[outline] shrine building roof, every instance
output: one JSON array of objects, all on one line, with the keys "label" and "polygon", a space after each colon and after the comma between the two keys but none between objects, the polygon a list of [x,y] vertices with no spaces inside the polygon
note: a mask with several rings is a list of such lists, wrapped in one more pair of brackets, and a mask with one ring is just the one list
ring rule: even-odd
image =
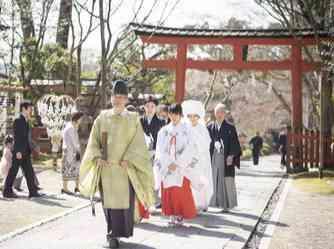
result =
[{"label": "shrine building roof", "polygon": [[143,35],[150,36],[148,35],[168,36],[191,37],[217,37],[215,38],[223,37],[227,37],[254,38],[258,37],[261,38],[265,37],[272,38],[301,37],[307,37],[316,35],[322,37],[328,37],[332,36],[331,32],[327,31],[315,31],[312,29],[296,29],[292,30],[284,29],[208,29],[186,28],[178,28],[159,26],[150,25],[134,23],[130,24],[132,30],[138,35]]}]

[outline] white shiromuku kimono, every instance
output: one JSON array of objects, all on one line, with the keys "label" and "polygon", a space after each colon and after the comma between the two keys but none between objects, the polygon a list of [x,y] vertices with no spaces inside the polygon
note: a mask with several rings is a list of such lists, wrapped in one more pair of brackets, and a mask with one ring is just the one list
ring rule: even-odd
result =
[{"label": "white shiromuku kimono", "polygon": [[198,189],[193,188],[193,193],[197,209],[206,210],[209,206],[213,193],[213,183],[211,162],[210,151],[210,147],[211,139],[208,131],[206,127],[201,123],[194,127],[191,127],[195,138],[197,150],[199,154],[199,165],[196,170],[199,175],[200,181],[203,187]]},{"label": "white shiromuku kimono", "polygon": [[[185,121],[191,126],[192,133],[195,139],[197,150],[199,154],[199,165],[196,169],[196,173],[198,174],[202,187],[203,188],[193,188],[192,191],[194,196],[195,202],[197,209],[202,210],[206,210],[210,203],[211,199],[213,195],[213,187],[212,168],[211,163],[210,148],[211,138],[208,130],[204,124],[205,109],[203,104],[199,101],[193,100],[187,100],[182,103],[183,112],[185,117]],[[189,114],[193,115],[197,115],[199,118],[198,124],[196,126],[192,126],[190,121],[187,117]]]},{"label": "white shiromuku kimono", "polygon": [[[184,176],[190,181],[192,186],[197,186],[200,184],[199,179],[195,173],[195,171],[198,166],[199,159],[193,135],[188,124],[181,122],[175,126],[171,123],[160,130],[158,134],[157,144],[155,158],[155,167],[157,167],[164,188],[175,187],[182,187]],[[168,166],[173,163],[174,163],[179,167],[173,172],[169,171]]]},{"label": "white shiromuku kimono", "polygon": [[77,130],[75,128],[72,123],[73,122],[68,122],[65,127],[63,131],[63,148],[62,171],[62,175],[64,180],[77,180],[79,176],[80,162],[81,161],[76,160],[76,154],[81,152],[80,143],[80,142]]}]

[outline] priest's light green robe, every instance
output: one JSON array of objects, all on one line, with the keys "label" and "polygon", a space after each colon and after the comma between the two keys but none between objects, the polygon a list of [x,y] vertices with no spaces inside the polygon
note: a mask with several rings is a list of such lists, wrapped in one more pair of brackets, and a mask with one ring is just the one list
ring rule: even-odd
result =
[{"label": "priest's light green robe", "polygon": [[[129,180],[134,189],[136,198],[146,207],[151,207],[154,203],[154,187],[153,172],[149,153],[146,146],[143,132],[138,115],[138,114],[126,111],[121,114],[114,114],[113,110],[107,110],[101,112],[94,122],[86,149],[80,168],[80,192],[87,197],[93,196],[98,189],[98,184],[101,182],[103,190],[103,208],[108,209],[129,209]],[[102,158],[102,143],[101,139],[103,131],[107,133],[108,143],[107,149],[108,167],[97,167],[97,159]],[[128,167],[124,168],[119,165],[122,160],[128,161]]]}]

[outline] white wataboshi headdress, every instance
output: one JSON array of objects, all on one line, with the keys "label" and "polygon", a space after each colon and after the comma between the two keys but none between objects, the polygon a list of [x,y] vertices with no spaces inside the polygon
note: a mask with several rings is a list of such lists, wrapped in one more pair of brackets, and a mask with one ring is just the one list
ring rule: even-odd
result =
[{"label": "white wataboshi headdress", "polygon": [[204,120],[205,116],[205,110],[204,106],[200,101],[192,100],[187,100],[183,102],[182,105],[183,114],[186,119],[187,115],[191,114],[195,115],[194,114],[199,116],[201,120]]}]

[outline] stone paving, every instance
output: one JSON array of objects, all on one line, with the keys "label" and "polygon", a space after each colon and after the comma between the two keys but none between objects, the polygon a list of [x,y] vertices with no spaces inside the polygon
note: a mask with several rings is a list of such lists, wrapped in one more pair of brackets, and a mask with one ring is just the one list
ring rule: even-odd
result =
[{"label": "stone paving", "polygon": [[275,228],[269,248],[272,249],[334,249],[334,195],[322,195],[314,193],[304,192],[293,183],[292,183],[279,219],[279,224],[284,224]]},{"label": "stone paving", "polygon": [[[16,199],[7,199],[2,197],[0,193],[0,237],[8,233],[48,218],[48,217],[56,215],[81,205],[88,204],[87,200],[76,196],[66,195],[61,195],[60,192],[62,186],[61,179],[61,175],[51,169],[43,171],[37,174],[40,184],[43,189],[41,192],[48,194],[43,198],[39,198],[27,199],[28,191],[24,180],[22,186],[25,192],[21,193],[17,192],[20,198]],[[72,184],[68,184],[73,188]]]},{"label": "stone paving", "polygon": [[[195,220],[186,223],[184,228],[167,228],[167,219],[158,215],[156,215],[136,226],[134,237],[122,241],[122,248],[151,249],[151,248],[162,249],[180,248],[185,249],[219,249],[226,248],[231,249],[242,248],[249,237],[252,231],[263,211],[271,195],[281,180],[284,173],[279,167],[279,156],[270,156],[262,160],[260,166],[255,167],[249,162],[244,161],[236,178],[239,206],[230,213],[222,213],[217,209],[209,209],[209,212],[198,216]],[[58,248],[67,249],[102,249],[105,242],[105,233],[106,228],[102,211],[100,206],[97,206],[97,217],[91,217],[91,211],[89,207],[72,213],[54,221],[35,228],[22,234],[0,243],[0,249],[54,249]],[[15,200],[11,205],[15,205],[15,209],[20,210]],[[36,207],[36,213],[40,209]]]}]

